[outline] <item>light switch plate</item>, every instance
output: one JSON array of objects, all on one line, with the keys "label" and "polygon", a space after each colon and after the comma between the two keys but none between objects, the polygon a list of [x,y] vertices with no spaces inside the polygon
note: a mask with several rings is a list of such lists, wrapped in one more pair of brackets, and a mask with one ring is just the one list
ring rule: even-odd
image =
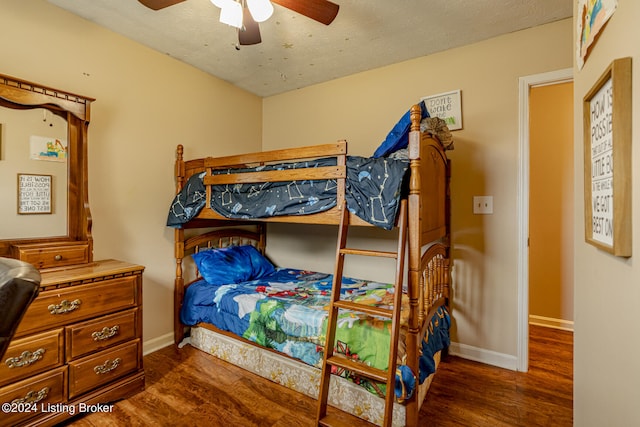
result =
[{"label": "light switch plate", "polygon": [[493,196],[473,196],[473,214],[493,214]]}]

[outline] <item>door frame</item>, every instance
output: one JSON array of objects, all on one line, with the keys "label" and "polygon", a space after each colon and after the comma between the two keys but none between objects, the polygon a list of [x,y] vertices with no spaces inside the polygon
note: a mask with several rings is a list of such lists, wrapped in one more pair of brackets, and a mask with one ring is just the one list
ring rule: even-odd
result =
[{"label": "door frame", "polygon": [[529,187],[530,181],[529,168],[530,156],[529,125],[529,94],[532,87],[563,83],[573,81],[573,68],[568,68],[550,72],[526,76],[519,78],[519,149],[517,214],[518,218],[518,264],[517,268],[518,274],[518,326],[517,349],[517,371],[528,372],[529,354],[529,330],[528,326],[529,312],[529,251],[528,247],[529,231]]}]

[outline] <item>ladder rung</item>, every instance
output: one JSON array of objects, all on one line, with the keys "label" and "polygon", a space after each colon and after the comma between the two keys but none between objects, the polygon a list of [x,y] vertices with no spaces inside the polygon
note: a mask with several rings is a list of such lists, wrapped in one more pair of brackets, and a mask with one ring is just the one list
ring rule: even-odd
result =
[{"label": "ladder rung", "polygon": [[319,420],[318,425],[326,427],[343,427],[366,426],[377,426],[374,424],[337,409],[334,411],[332,407],[332,412],[327,414],[326,416]]},{"label": "ladder rung", "polygon": [[[351,426],[359,425],[353,420],[345,419],[345,416],[328,413],[328,399],[332,367],[343,369],[371,380],[386,384],[387,388],[387,395],[385,399],[383,426],[390,427],[392,423],[393,410],[395,371],[400,323],[401,305],[400,301],[403,276],[404,257],[407,238],[407,200],[401,200],[398,224],[398,248],[396,252],[380,251],[349,248],[345,247],[347,242],[349,222],[349,213],[344,204],[342,208],[338,237],[338,243],[334,273],[334,283],[326,331],[327,345],[332,346],[336,339],[336,331],[339,314],[339,308],[384,318],[391,319],[389,354],[389,363],[386,370],[375,368],[361,362],[338,355],[329,350],[324,354],[318,397],[318,407],[316,417],[316,423],[320,426]],[[388,258],[396,260],[395,293],[392,307],[383,308],[339,299],[342,288],[342,276],[346,257],[343,255],[357,255]]]},{"label": "ladder rung", "polygon": [[359,255],[377,257],[394,258],[394,259],[398,257],[398,254],[395,252],[379,251],[367,250],[347,248],[340,249],[340,253],[343,254]]},{"label": "ladder rung", "polygon": [[341,356],[333,356],[327,359],[327,364],[343,368],[350,371],[373,380],[386,383],[388,375],[386,371],[368,366],[362,363],[351,360]]},{"label": "ladder rung", "polygon": [[351,301],[337,301],[333,303],[334,308],[335,307],[368,314],[374,316],[379,316],[391,319],[393,315],[393,310],[391,309],[368,305],[356,303]]}]

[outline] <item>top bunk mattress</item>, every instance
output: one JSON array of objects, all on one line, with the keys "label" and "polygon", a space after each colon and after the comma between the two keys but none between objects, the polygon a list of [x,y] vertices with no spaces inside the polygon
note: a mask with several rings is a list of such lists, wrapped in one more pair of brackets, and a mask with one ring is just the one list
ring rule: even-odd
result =
[{"label": "top bunk mattress", "polygon": [[[275,216],[291,216],[312,214],[326,211],[335,207],[337,202],[337,179],[326,180],[304,180],[277,182],[211,185],[211,202],[209,207],[226,218],[247,220],[268,218]],[[355,156],[347,156],[346,165],[346,174],[345,197],[349,211],[370,224],[386,229],[394,228],[399,203],[409,164],[406,159],[382,158],[370,158]],[[206,172],[202,172],[191,176],[172,202],[168,213],[167,226],[180,227],[195,217],[206,205],[206,188],[203,182]],[[283,170],[335,166],[337,162],[335,157],[297,162],[272,164],[249,168],[218,169],[211,171],[214,175],[274,170]]]},{"label": "top bunk mattress", "polygon": [[[167,226],[180,228],[196,217],[205,208],[209,208],[224,218],[244,220],[265,219],[277,216],[295,216],[322,213],[335,207],[339,199],[336,179],[256,183],[239,183],[205,186],[206,171],[192,174],[172,202],[168,213]],[[395,224],[399,198],[407,187],[405,179],[408,174],[409,158],[407,150],[410,130],[417,120],[421,133],[435,136],[443,150],[454,149],[451,135],[444,120],[430,116],[423,101],[415,105],[402,116],[371,157],[346,156],[345,200],[349,211],[367,223],[386,229],[392,229]],[[212,169],[212,174],[235,174],[241,172],[314,168],[335,166],[337,162],[335,156],[309,161],[263,165],[250,169]],[[209,186],[213,190],[207,207],[207,192]]]}]

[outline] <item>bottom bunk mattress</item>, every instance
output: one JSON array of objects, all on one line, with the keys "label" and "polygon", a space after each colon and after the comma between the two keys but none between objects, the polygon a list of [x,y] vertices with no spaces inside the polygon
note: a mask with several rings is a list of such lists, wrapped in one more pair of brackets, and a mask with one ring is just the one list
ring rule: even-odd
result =
[{"label": "bottom bunk mattress", "polygon": [[[219,256],[223,252],[205,251],[193,256],[204,278],[187,287],[181,310],[181,320],[184,325],[210,324],[223,331],[227,331],[266,348],[277,351],[319,369],[322,365],[325,334],[333,275],[290,268],[275,268],[260,258],[260,254],[250,248],[248,255],[243,258],[250,264],[252,256],[256,261],[250,267],[251,273],[240,273],[235,283],[223,283],[227,276],[219,264],[210,264],[217,278],[208,274],[208,266],[201,261],[210,255]],[[342,310],[339,316],[335,352],[383,370],[388,368],[390,334],[390,320]],[[435,371],[434,355],[449,345],[449,315],[445,307],[440,307],[432,318],[427,335],[422,342],[420,372],[415,375],[405,364],[404,327],[402,329],[397,361],[396,397],[399,401],[411,397],[416,387]],[[393,302],[393,285],[373,281],[344,278],[341,299],[385,307]],[[354,375],[348,371],[334,372],[380,396],[386,395],[385,386]],[[407,299],[403,298],[402,323],[406,324],[408,312]],[[254,280],[239,281],[248,277]],[[257,263],[259,272],[255,274]]]}]

